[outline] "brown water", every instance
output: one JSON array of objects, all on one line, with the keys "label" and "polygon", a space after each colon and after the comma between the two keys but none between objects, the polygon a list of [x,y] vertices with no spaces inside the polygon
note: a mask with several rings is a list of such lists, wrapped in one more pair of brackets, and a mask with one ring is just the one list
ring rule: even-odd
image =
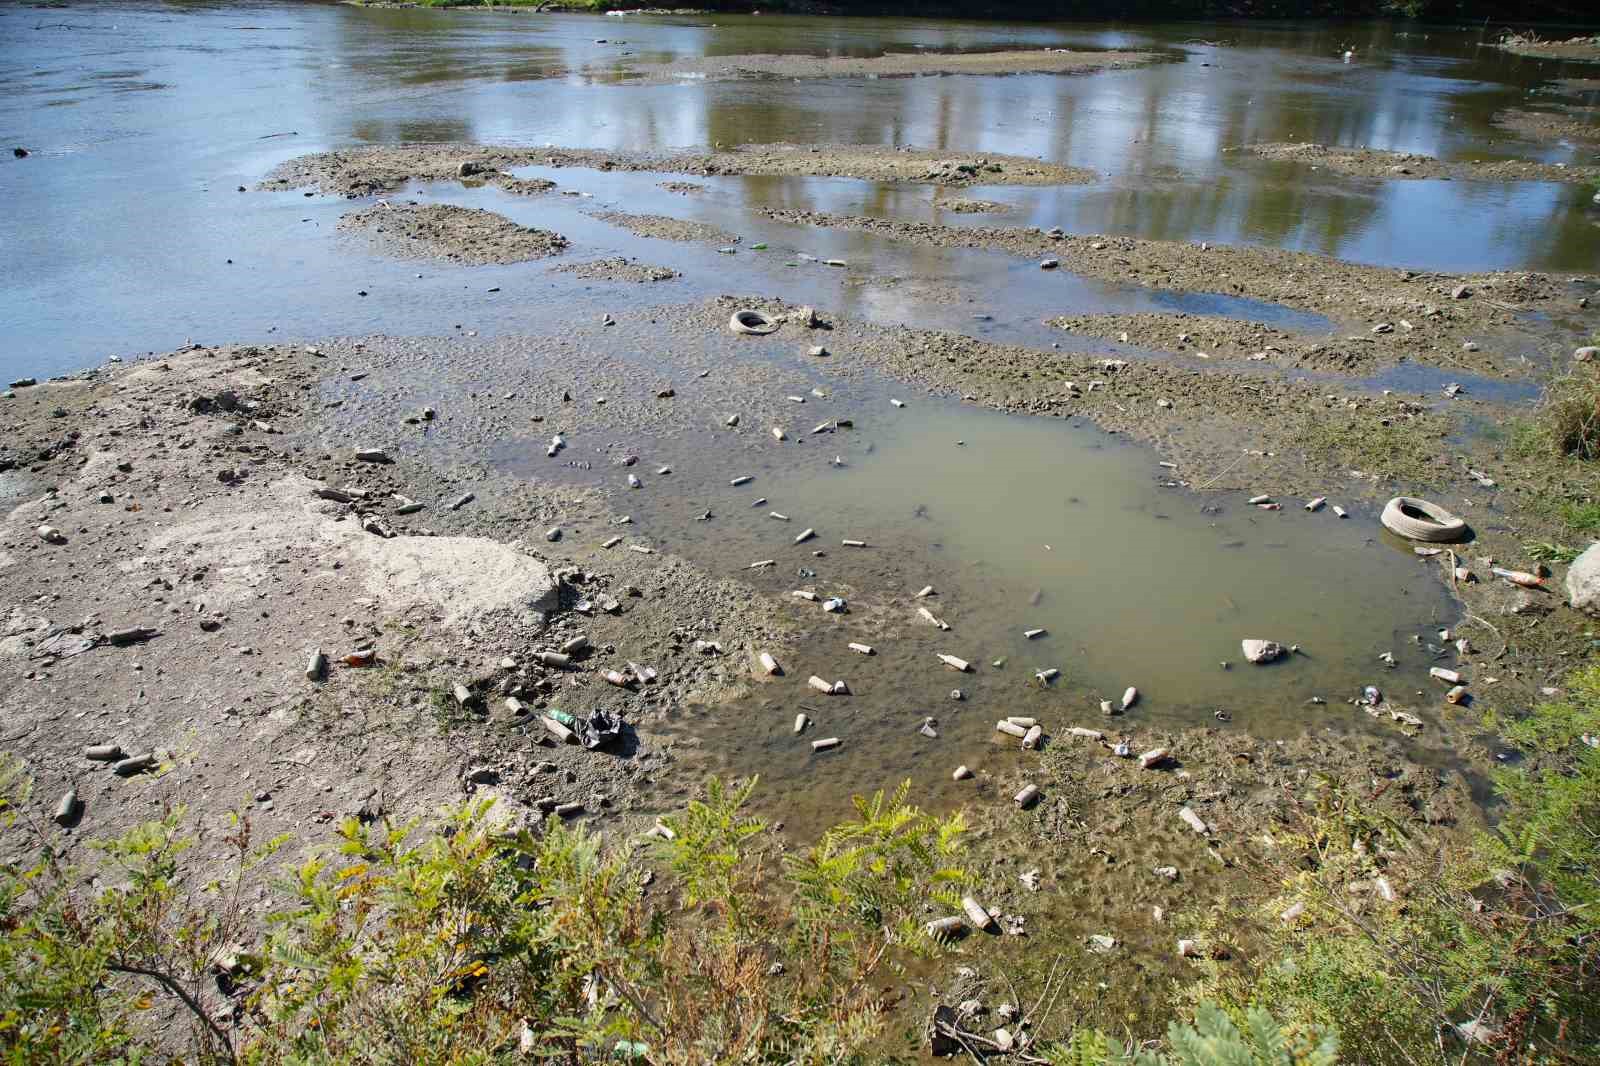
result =
[{"label": "brown water", "polygon": [[[1119,732],[1227,721],[1258,736],[1284,737],[1309,729],[1398,731],[1348,704],[1374,682],[1406,704],[1432,705],[1438,696],[1427,667],[1456,659],[1437,634],[1457,616],[1430,563],[1384,532],[1370,509],[1347,500],[1348,520],[1288,498],[1276,513],[1248,506],[1245,493],[1194,494],[1173,482],[1214,472],[1163,469],[1147,450],[1086,425],[1005,415],[910,394],[880,380],[814,382],[799,370],[791,387],[809,401],[796,407],[789,446],[734,453],[692,437],[639,443],[648,485],[617,503],[633,517],[629,537],[792,601],[791,616],[805,636],[782,660],[786,676],[759,682],[752,698],[729,707],[682,708],[672,721],[679,732],[697,736],[733,771],[760,773],[783,793],[802,786],[786,803],[790,820],[837,818],[863,782],[913,779],[920,797],[952,792],[949,773],[959,764],[997,773],[1018,760],[1017,742],[993,731],[998,716],[1032,715],[1058,735],[1073,724]],[[1268,667],[1243,663],[1240,640],[1273,639],[1302,651]],[[838,615],[789,595],[796,589],[846,598],[849,611]],[[552,462],[532,452],[504,456],[521,472],[550,475]],[[1107,719],[1099,701],[1119,701],[1129,685],[1141,692],[1133,712]],[[832,698],[806,687],[812,674],[847,682],[852,694]],[[806,437],[804,429],[834,416],[851,419],[855,427]],[[938,661],[939,652],[967,659],[975,671],[960,675]],[[844,741],[837,751],[813,755],[809,741],[832,735]],[[574,476],[606,486],[620,480],[615,469]],[[794,717],[803,710],[814,721],[803,736],[793,735]],[[925,606],[952,627],[943,632],[917,615]],[[657,462],[674,467],[669,482],[647,476]],[[938,740],[916,732],[929,715],[937,720]],[[1432,714],[1427,748],[1444,744]],[[870,658],[848,649],[852,640],[875,648]],[[797,546],[793,538],[807,527],[817,536]],[[1042,683],[1036,672],[1054,668],[1060,676]],[[827,398],[807,395],[819,383]]]},{"label": "brown water", "polygon": [[[0,372],[41,376],[187,341],[261,341],[372,333],[436,335],[464,322],[484,336],[727,291],[772,295],[886,323],[915,322],[1039,346],[1076,343],[1038,324],[1048,314],[1169,309],[1264,319],[1315,331],[1322,320],[1266,304],[1098,283],[993,254],[902,246],[864,234],[773,226],[754,212],[767,205],[969,223],[940,209],[938,190],[829,179],[712,179],[694,199],[657,190],[657,176],[564,170],[550,176],[581,197],[520,198],[452,185],[408,190],[406,195],[488,207],[572,238],[571,259],[623,254],[678,268],[683,280],[628,289],[582,282],[540,263],[469,270],[382,260],[334,232],[344,199],[242,192],[282,159],[331,147],[435,139],[638,149],[780,140],[933,147],[1042,155],[1105,175],[1088,187],[972,190],[1014,206],[1002,224],[1289,247],[1411,267],[1593,269],[1600,238],[1587,190],[1564,184],[1357,180],[1226,151],[1254,141],[1310,140],[1469,158],[1586,159],[1571,146],[1519,143],[1492,127],[1492,116],[1582,68],[1499,53],[1477,31],[1406,34],[1389,25],[1139,27],[771,17],[599,17],[358,9],[334,3],[86,3],[0,9],[0,136],[34,154],[0,160]],[[1140,687],[1136,723],[1210,723],[1218,709],[1267,736],[1315,727],[1380,728],[1342,702],[1367,682],[1416,691],[1450,604],[1424,564],[1385,540],[1371,513],[1266,512],[1168,487],[1153,455],[1089,428],[1014,418],[923,400],[892,410],[888,383],[863,377],[811,415],[855,413],[860,430],[778,453],[750,489],[728,489],[729,468],[681,462],[674,498],[633,503],[642,533],[722,573],[770,556],[780,565],[748,576],[762,590],[837,589],[887,623],[872,660],[845,650],[844,621],[816,612],[788,680],[713,718],[685,707],[677,725],[711,735],[727,760],[838,799],[867,783],[909,775],[932,786],[956,766],[1015,757],[991,742],[995,717],[1020,712],[1062,725],[1100,723],[1098,700]],[[866,55],[888,50],[1036,47],[1159,48],[1175,61],[1137,70],[1088,75],[639,84],[618,73],[618,61],[771,51]],[[602,205],[707,219],[744,237],[739,255],[634,237],[589,215]],[[1306,653],[1267,669],[1237,663],[1244,636],[1300,643]],[[911,592],[931,582],[950,633],[917,624]],[[802,688],[809,673],[848,680],[856,696],[828,699]],[[806,740],[830,734],[846,740],[842,751],[813,757]],[[939,667],[939,650],[979,664],[968,678]],[[803,266],[799,252],[850,260],[843,272]],[[805,739],[788,732],[800,705],[818,720]],[[715,526],[690,522],[691,498],[723,516]],[[924,715],[939,719],[939,742],[914,732]],[[820,531],[815,546],[789,543],[806,524]],[[1063,672],[1051,686],[1030,680],[1045,666]],[[1387,650],[1402,658],[1394,673],[1376,661]],[[1406,387],[1435,389],[1425,370]]]}]

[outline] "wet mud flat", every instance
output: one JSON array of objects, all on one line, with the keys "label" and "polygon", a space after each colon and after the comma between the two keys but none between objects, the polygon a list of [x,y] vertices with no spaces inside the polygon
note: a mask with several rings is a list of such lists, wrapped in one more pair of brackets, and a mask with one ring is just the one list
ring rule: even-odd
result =
[{"label": "wet mud flat", "polygon": [[[1535,272],[1448,274],[1370,266],[1314,254],[1263,247],[1149,240],[1106,235],[1082,235],[1038,228],[945,225],[876,217],[766,207],[764,216],[791,225],[855,230],[937,247],[987,249],[1029,257],[1071,274],[1181,292],[1209,292],[1320,313],[1359,336],[1352,344],[1371,347],[1370,365],[1392,365],[1402,359],[1495,376],[1525,375],[1525,366],[1510,367],[1482,338],[1498,332],[1531,329],[1526,316],[1535,311],[1575,310],[1595,289],[1591,278],[1555,278]],[[1335,351],[1331,369],[1349,365],[1348,356]],[[1559,346],[1569,346],[1565,330]]]},{"label": "wet mud flat", "polygon": [[524,190],[510,170],[533,165],[673,174],[844,177],[877,181],[922,183],[941,186],[990,185],[1036,186],[1085,183],[1096,179],[1092,172],[1023,156],[841,145],[747,144],[724,150],[634,153],[584,149],[487,147],[462,144],[414,144],[398,146],[373,146],[315,154],[285,161],[257,185],[264,190],[311,189],[321,193],[359,197],[393,191],[411,182],[469,181],[511,186],[513,191],[544,191],[544,182]]},{"label": "wet mud flat", "polygon": [[565,252],[569,242],[558,233],[522,226],[494,212],[445,204],[392,203],[385,201],[347,213],[339,221],[340,230],[363,236],[377,253],[403,259],[434,259],[473,265],[518,263],[544,258]]},{"label": "wet mud flat", "polygon": [[1061,316],[1046,323],[1075,336],[1095,337],[1150,349],[1188,355],[1202,361],[1214,358],[1306,367],[1353,374],[1373,371],[1380,360],[1374,345],[1360,341],[1339,343],[1336,338],[1313,338],[1264,323],[1179,312],[1170,314],[1100,315]]},{"label": "wet mud flat", "polygon": [[1530,140],[1572,142],[1587,146],[1600,144],[1600,107],[1569,105],[1552,110],[1508,110],[1495,116],[1495,125]]},{"label": "wet mud flat", "polygon": [[619,256],[564,265],[557,268],[557,272],[568,273],[585,280],[637,283],[635,284],[668,281],[680,276],[675,269],[634,261]]},{"label": "wet mud flat", "polygon": [[[434,421],[416,408],[386,427],[384,458],[342,436],[318,440],[321,421],[371,370],[362,345],[195,348],[77,378],[20,388],[4,404],[7,515],[0,545],[4,622],[0,667],[9,694],[5,747],[25,759],[43,797],[75,787],[84,808],[69,840],[113,835],[182,797],[209,827],[239,808],[264,832],[294,831],[297,847],[320,848],[339,819],[420,816],[467,795],[499,796],[508,823],[533,823],[551,812],[646,825],[655,812],[675,806],[701,772],[678,773],[679,757],[696,755],[645,725],[651,708],[692,698],[714,702],[739,682],[724,660],[695,650],[693,642],[733,628],[761,633],[774,617],[769,605],[680,561],[618,551],[601,568],[576,565],[549,529],[556,520],[602,528],[612,517],[593,493],[562,486],[502,486],[491,496],[463,469],[408,462],[395,437]],[[596,754],[557,741],[540,719],[545,711],[615,711],[625,695],[629,723],[618,746]],[[149,767],[115,772],[83,751],[112,744],[128,757],[151,756]],[[658,671],[647,687],[634,676],[626,693],[603,678],[632,660]],[[199,861],[220,857],[212,840]]]},{"label": "wet mud flat", "polygon": [[949,198],[936,201],[937,209],[964,214],[1003,214],[1012,210],[1012,205],[1001,202],[978,199]]},{"label": "wet mud flat", "polygon": [[[109,742],[177,757],[173,780],[230,803],[247,779],[288,825],[363,804],[376,787],[399,810],[456,795],[469,768],[508,783],[508,801],[534,812],[549,795],[597,815],[658,808],[689,781],[669,771],[671,743],[651,736],[684,706],[714,707],[751,693],[758,649],[786,658],[819,616],[813,603],[800,615],[788,589],[723,561],[711,572],[673,552],[674,531],[625,521],[634,470],[686,507],[723,510],[683,492],[661,467],[687,462],[681,449],[625,462],[646,438],[725,430],[730,410],[742,411],[747,431],[731,438],[748,459],[771,451],[769,425],[794,424],[786,371],[756,361],[712,373],[705,398],[684,390],[715,363],[703,355],[647,374],[612,355],[626,329],[635,343],[694,353],[692,340],[727,337],[725,304],[716,302],[530,342],[400,341],[382,338],[293,346],[192,350],[79,379],[19,389],[5,404],[12,499],[3,548],[8,625],[5,667],[17,696],[8,739],[40,768],[42,789],[82,781],[90,826],[109,829],[145,814],[164,792],[90,774],[82,748]],[[614,759],[543,747],[538,719],[506,711],[507,696],[536,711],[624,710],[650,757],[626,770]],[[826,364],[848,384],[848,361],[892,366],[900,337],[828,315],[831,330],[812,332],[840,354]],[[512,562],[529,570],[529,604],[440,582],[440,567],[504,575]],[[485,447],[518,442],[568,474],[530,480],[484,464]],[[386,546],[464,540],[449,566],[385,557]],[[598,651],[563,670],[536,661],[582,634]],[[603,679],[631,661],[657,669],[658,681],[621,688]],[[529,375],[510,355],[559,355],[564,374]],[[104,633],[145,627],[154,633],[127,646],[105,644]],[[333,662],[323,682],[304,677],[313,647]],[[340,656],[376,647],[375,666],[342,667]],[[1259,469],[1238,480],[1271,491],[1286,483]],[[895,627],[921,624],[910,601],[896,607]],[[1178,419],[1212,417],[1191,393]],[[797,335],[768,338],[807,360]],[[35,535],[46,522],[64,531],[64,545]],[[376,742],[396,750],[379,761],[359,756]],[[1110,394],[1126,409],[1134,394],[1124,384]],[[356,460],[369,447],[392,462]],[[571,443],[544,456],[557,432]]]},{"label": "wet mud flat", "polygon": [[[1001,1003],[1033,1002],[1054,980],[1063,1000],[1089,1015],[1121,1018],[1135,1031],[1157,1031],[1165,1022],[1173,983],[1192,981],[1202,967],[1248,967],[1254,945],[1250,929],[1216,923],[1216,901],[1257,898],[1262,890],[1249,872],[1270,854],[1272,838],[1297,826],[1296,801],[1309,795],[1308,778],[1317,774],[1366,798],[1366,809],[1446,847],[1480,827],[1472,798],[1458,775],[1418,765],[1396,743],[1373,738],[1333,737],[1312,731],[1292,740],[1263,742],[1231,730],[1141,731],[1130,737],[1133,757],[1115,756],[1109,741],[1059,732],[1045,747],[1006,771],[969,780],[972,841],[981,877],[980,902],[1002,914],[993,931],[969,936],[954,948],[954,958],[915,986],[917,1010],[975,1000],[983,1010],[968,1027],[994,1026]],[[1018,808],[1013,796],[1028,783],[1040,790],[1027,809]],[[1137,756],[1164,748],[1170,755],[1146,770]],[[1205,829],[1202,833],[1179,814],[1187,809]]]},{"label": "wet mud flat", "polygon": [[679,219],[662,215],[646,215],[612,211],[594,212],[594,217],[623,228],[637,236],[683,242],[698,242],[726,245],[738,243],[739,237],[718,226],[708,223]]},{"label": "wet mud flat", "polygon": [[688,78],[718,81],[751,79],[890,78],[949,75],[1075,74],[1134,68],[1166,59],[1159,53],[1115,50],[1092,51],[1049,48],[980,52],[905,52],[863,57],[783,54],[750,54],[689,57],[661,63],[630,62],[620,65],[624,75],[653,82],[673,82]]},{"label": "wet mud flat", "polygon": [[[1292,142],[1251,144],[1243,150],[1265,159],[1299,163],[1354,176],[1392,180],[1452,179],[1494,181],[1550,181],[1592,184],[1600,180],[1600,165],[1569,165],[1521,160],[1468,161],[1446,161],[1420,154]],[[1519,112],[1506,120],[1524,128],[1543,127],[1543,121],[1530,112]]]}]

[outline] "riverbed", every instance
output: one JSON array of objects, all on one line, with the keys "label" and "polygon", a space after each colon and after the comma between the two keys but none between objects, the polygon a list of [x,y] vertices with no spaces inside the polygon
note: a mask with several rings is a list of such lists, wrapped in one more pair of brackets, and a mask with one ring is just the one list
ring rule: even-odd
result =
[{"label": "riverbed", "polygon": [[[941,796],[957,763],[1015,765],[992,747],[995,718],[1011,714],[1108,729],[1227,727],[1270,739],[1327,731],[1408,735],[1350,705],[1374,681],[1428,710],[1412,756],[1452,768],[1479,739],[1475,723],[1435,712],[1426,669],[1458,655],[1443,635],[1463,613],[1439,567],[1377,524],[1384,494],[1414,488],[1417,465],[1362,469],[1312,445],[1295,420],[1316,405],[1353,427],[1414,428],[1451,505],[1501,508],[1445,454],[1466,445],[1438,428],[1465,406],[1479,425],[1530,399],[1584,323],[1600,235],[1591,189],[1554,171],[1595,165],[1593,145],[1508,129],[1508,111],[1583,106],[1580,64],[1508,54],[1476,32],[1375,24],[1122,26],[717,15],[594,17],[279,4],[84,4],[0,10],[0,128],[25,154],[0,160],[0,357],[7,379],[46,377],[203,343],[340,351],[340,368],[313,375],[329,405],[301,429],[319,445],[402,441],[414,460],[474,465],[474,476],[596,498],[657,550],[738,587],[786,617],[787,686],[652,709],[652,728],[704,745],[716,766],[816,791],[819,818],[843,813],[847,793],[909,777]],[[349,194],[294,174],[317,154],[418,142],[505,153],[514,163],[412,177]],[[1110,315],[1232,319],[1291,334],[1309,351],[1204,352],[1173,336],[1147,341],[1051,323]],[[461,210],[520,241],[517,254],[442,257],[392,216]],[[724,297],[821,309],[825,329],[756,341],[727,331]],[[1204,266],[1212,247],[1307,254],[1292,299],[1273,260],[1226,284],[1232,266]],[[1388,154],[1334,166],[1280,147],[1299,142],[1430,158],[1425,176],[1397,173]],[[402,428],[401,400],[473,421],[468,440]],[[1271,667],[1240,662],[1246,637],[1299,646]],[[600,542],[590,527],[542,550],[562,564]],[[916,366],[907,331],[933,331],[938,367]],[[1483,273],[1480,301],[1450,305],[1461,275]],[[1100,710],[1131,686],[1141,699],[1113,721]],[[847,681],[850,696],[820,696],[807,676]],[[550,496],[540,516],[558,524],[569,496]],[[1504,180],[1515,160],[1552,180]],[[794,592],[849,601],[836,616]],[[939,653],[972,661],[972,676],[945,670]],[[544,449],[558,431],[571,449],[553,464]],[[680,406],[639,416],[666,389]],[[1131,273],[1085,257],[1127,254]],[[837,753],[811,753],[819,736],[841,737]],[[746,166],[736,148],[777,146]],[[877,655],[848,649],[865,632]]]}]

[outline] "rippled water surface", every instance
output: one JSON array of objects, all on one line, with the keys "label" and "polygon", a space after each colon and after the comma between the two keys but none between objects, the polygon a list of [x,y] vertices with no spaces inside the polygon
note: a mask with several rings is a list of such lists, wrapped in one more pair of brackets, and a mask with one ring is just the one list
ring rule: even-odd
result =
[{"label": "rippled water surface", "polygon": [[[508,328],[503,313],[481,306],[450,271],[434,271],[417,286],[409,265],[377,262],[339,247],[330,235],[343,201],[238,192],[284,158],[329,147],[426,139],[639,149],[777,140],[944,147],[1042,155],[1099,172],[1105,180],[1080,188],[979,190],[1016,207],[1001,223],[1060,225],[1070,230],[1277,244],[1376,262],[1456,269],[1499,267],[1592,268],[1600,243],[1585,189],[1563,184],[1356,180],[1229,152],[1242,143],[1299,139],[1431,153],[1450,159],[1583,159],[1572,146],[1519,143],[1490,123],[1497,110],[1538,97],[1550,78],[1582,74],[1581,66],[1517,57],[1485,47],[1482,34],[1433,29],[1409,35],[1390,25],[1162,27],[730,16],[626,17],[359,9],[333,3],[95,3],[0,7],[0,135],[34,153],[0,161],[0,361],[33,372],[60,372],[121,354],[174,347],[188,339],[249,339],[371,330],[424,331],[442,318],[473,312],[483,329]],[[1174,62],[1089,76],[946,77],[643,84],[618,72],[619,62],[776,51],[845,55],[1044,46],[1158,49]],[[818,235],[819,244],[847,243],[866,282],[814,295],[830,307],[852,303],[885,319],[936,312],[947,300],[909,300],[870,279],[908,273],[949,278],[990,307],[1014,285],[1013,270],[989,257],[887,248],[866,238]],[[717,182],[713,210],[736,233],[758,230],[749,208],[768,204],[978,223],[940,210],[936,191],[849,181],[752,179]],[[705,254],[593,226],[582,249],[694,265]],[[680,294],[728,287],[787,292],[770,273],[690,275]],[[1082,284],[1047,301],[1054,313],[1130,305],[1107,287]],[[565,302],[578,285],[545,279],[543,263],[504,272]],[[605,197],[615,185],[593,173],[564,172],[561,184]],[[569,229],[571,215],[552,200],[520,212]],[[1045,301],[1021,291],[1015,309],[1033,315]]]}]

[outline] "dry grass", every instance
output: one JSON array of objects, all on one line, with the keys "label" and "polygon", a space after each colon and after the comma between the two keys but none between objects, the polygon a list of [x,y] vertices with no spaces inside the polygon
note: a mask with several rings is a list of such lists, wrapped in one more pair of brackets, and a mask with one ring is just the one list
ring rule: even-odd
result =
[{"label": "dry grass", "polygon": [[1590,461],[1600,458],[1600,370],[1588,365],[1578,365],[1565,375],[1553,381],[1546,389],[1539,404],[1539,426],[1546,445],[1559,455]]}]

